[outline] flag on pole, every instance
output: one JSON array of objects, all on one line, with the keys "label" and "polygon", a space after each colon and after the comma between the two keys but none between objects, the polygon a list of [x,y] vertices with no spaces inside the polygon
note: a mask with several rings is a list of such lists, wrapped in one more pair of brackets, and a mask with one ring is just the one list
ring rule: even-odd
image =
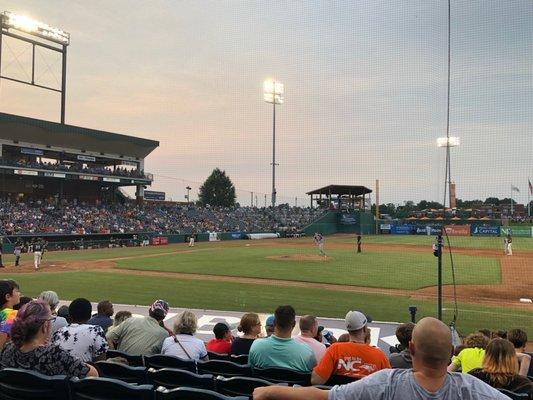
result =
[{"label": "flag on pole", "polygon": [[513,185],[511,185],[511,189],[512,191],[516,191],[516,192],[520,193],[520,192],[519,188]]},{"label": "flag on pole", "polygon": [[530,195],[531,193],[533,196],[533,186],[530,180],[529,179],[528,177],[528,183]]}]

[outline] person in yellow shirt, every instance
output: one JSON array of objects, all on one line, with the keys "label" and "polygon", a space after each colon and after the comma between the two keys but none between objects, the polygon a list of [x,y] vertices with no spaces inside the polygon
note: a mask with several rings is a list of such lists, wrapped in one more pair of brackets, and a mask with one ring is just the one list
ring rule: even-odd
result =
[{"label": "person in yellow shirt", "polygon": [[461,372],[466,374],[471,370],[477,368],[481,368],[486,348],[490,340],[484,335],[481,333],[477,332],[467,336],[464,342],[465,347],[459,354],[453,358],[451,363],[448,367],[448,372],[453,372],[461,370]]}]

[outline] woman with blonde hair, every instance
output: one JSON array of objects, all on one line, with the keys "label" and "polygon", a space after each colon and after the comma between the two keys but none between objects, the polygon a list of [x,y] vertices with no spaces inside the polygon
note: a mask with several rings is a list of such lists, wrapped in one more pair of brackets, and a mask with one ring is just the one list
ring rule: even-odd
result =
[{"label": "woman with blonde hair", "polygon": [[174,323],[172,336],[165,339],[162,346],[161,354],[175,356],[187,360],[192,360],[196,361],[201,360],[208,360],[207,351],[203,341],[193,336],[196,332],[197,328],[197,318],[195,314],[189,311],[184,311],[178,315]]},{"label": "woman with blonde hair", "polygon": [[519,368],[518,359],[513,344],[507,340],[499,338],[495,338],[488,344],[482,364],[482,368],[478,368],[470,371],[469,373],[493,387],[499,389],[506,389],[516,393],[527,393],[533,400],[533,383],[529,379],[518,374]]},{"label": "woman with blonde hair", "polygon": [[233,340],[231,348],[231,354],[236,355],[248,355],[253,342],[257,338],[258,338],[261,332],[261,322],[258,315],[255,313],[247,313],[242,316],[239,324],[237,328],[239,332],[243,332],[243,335]]},{"label": "woman with blonde hair", "polygon": [[465,348],[461,350],[459,354],[453,358],[451,363],[448,367],[448,372],[454,372],[460,369],[462,373],[468,373],[470,370],[481,367],[486,348],[489,342],[488,338],[480,332],[469,334],[464,341]]}]

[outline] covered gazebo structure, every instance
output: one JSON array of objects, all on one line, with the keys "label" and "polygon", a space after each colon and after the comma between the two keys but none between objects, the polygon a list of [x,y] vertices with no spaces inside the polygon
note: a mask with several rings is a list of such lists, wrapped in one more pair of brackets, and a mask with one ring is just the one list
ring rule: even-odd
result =
[{"label": "covered gazebo structure", "polygon": [[347,206],[348,208],[365,210],[366,200],[366,195],[371,193],[373,191],[365,186],[353,185],[330,185],[305,193],[310,196],[310,201],[311,207],[323,206],[326,201],[329,208],[335,207],[340,209],[343,206]]}]

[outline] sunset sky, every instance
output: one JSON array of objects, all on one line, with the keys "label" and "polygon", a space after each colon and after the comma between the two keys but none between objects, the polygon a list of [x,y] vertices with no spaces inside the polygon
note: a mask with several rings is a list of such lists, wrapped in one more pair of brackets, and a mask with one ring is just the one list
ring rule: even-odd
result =
[{"label": "sunset sky", "polygon": [[[129,0],[0,0],[0,9],[28,15],[71,33],[71,44],[68,49],[67,123],[158,140],[162,145],[148,157],[146,170],[155,174],[153,189],[167,192],[167,197],[182,201],[187,184],[193,187],[192,199],[196,198],[197,185],[216,167],[224,168],[236,185],[241,203],[249,205],[252,190],[262,206],[264,193],[271,194],[272,106],[262,101],[262,81],[274,77],[285,84],[285,102],[277,111],[277,188],[280,202],[309,204],[305,192],[329,184],[358,184],[373,188],[375,179],[381,179],[381,202],[428,199],[442,201],[445,150],[436,147],[436,138],[445,135],[446,118],[447,2],[442,0],[381,1],[159,0],[145,1]],[[452,175],[460,198],[510,197],[511,183],[522,191],[514,197],[524,203],[527,199],[527,177],[533,177],[533,0],[452,0],[451,135],[461,137],[461,146],[452,150]],[[2,80],[0,87],[0,111],[57,121],[59,117],[59,96]],[[2,74],[24,77],[29,52],[13,42],[3,53]],[[57,84],[54,75],[47,72],[47,64],[57,76],[57,57],[45,54],[39,57],[43,83]],[[17,53],[21,63],[10,62]]]}]

